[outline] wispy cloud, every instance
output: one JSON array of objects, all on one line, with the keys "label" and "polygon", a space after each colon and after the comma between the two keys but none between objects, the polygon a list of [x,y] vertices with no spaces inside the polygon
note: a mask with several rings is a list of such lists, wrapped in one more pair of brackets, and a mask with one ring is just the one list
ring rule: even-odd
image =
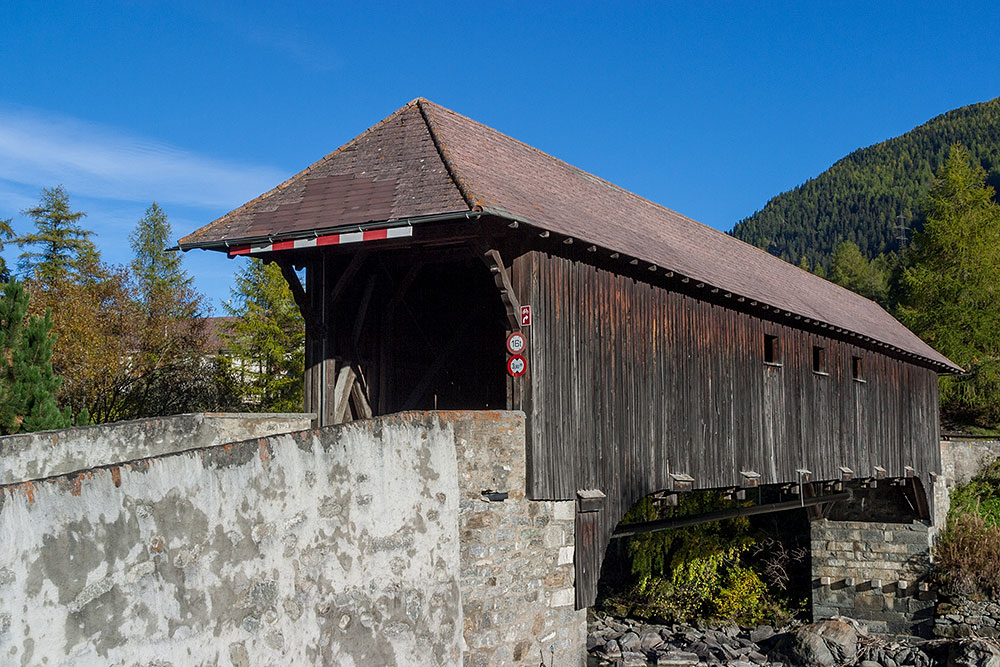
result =
[{"label": "wispy cloud", "polygon": [[241,164],[215,159],[163,143],[84,121],[22,108],[0,107],[0,179],[38,188],[62,184],[73,193],[88,197],[140,202],[156,201],[196,207],[224,208],[237,206],[284,180],[288,174],[270,167]]}]

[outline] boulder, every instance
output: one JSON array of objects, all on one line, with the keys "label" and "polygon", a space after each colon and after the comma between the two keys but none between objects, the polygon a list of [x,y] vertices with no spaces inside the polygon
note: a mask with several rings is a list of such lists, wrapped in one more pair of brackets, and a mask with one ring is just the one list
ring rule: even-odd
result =
[{"label": "boulder", "polygon": [[639,652],[641,648],[640,638],[638,634],[632,631],[630,631],[625,633],[617,640],[623,652]]},{"label": "boulder", "polygon": [[646,667],[648,664],[646,655],[643,653],[630,651],[626,651],[622,653],[620,665],[623,667]]},{"label": "boulder", "polygon": [[808,626],[803,627],[782,636],[775,645],[770,656],[771,660],[780,659],[796,667],[837,667],[838,663],[821,636],[817,633],[805,630]]},{"label": "boulder", "polygon": [[775,635],[775,631],[773,627],[769,625],[762,625],[751,631],[748,638],[754,643],[758,643]]},{"label": "boulder", "polygon": [[850,624],[834,620],[826,620],[803,627],[817,634],[823,639],[834,658],[838,664],[853,664],[857,658],[858,646],[858,634],[855,628]]},{"label": "boulder", "polygon": [[971,639],[953,643],[948,649],[947,667],[1000,667],[1000,652],[994,644],[976,639]]},{"label": "boulder", "polygon": [[660,646],[664,643],[660,633],[651,629],[649,629],[642,632],[639,636],[640,651],[647,652]]}]

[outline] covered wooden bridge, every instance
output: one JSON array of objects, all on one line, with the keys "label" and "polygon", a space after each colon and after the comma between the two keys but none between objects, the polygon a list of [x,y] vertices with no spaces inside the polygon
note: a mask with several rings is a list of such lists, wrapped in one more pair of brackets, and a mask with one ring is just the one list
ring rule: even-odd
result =
[{"label": "covered wooden bridge", "polygon": [[606,544],[624,512],[641,497],[657,491],[778,484],[802,485],[851,477],[909,478],[922,515],[930,517],[923,486],[939,471],[937,373],[961,370],[912,334],[875,303],[429,101],[419,98],[267,193],[181,239],[178,245],[260,257],[280,264],[307,322],[306,409],[319,415],[318,425],[408,409],[503,408],[524,410],[527,416],[528,496],[535,499],[579,499],[576,538],[577,605],[591,605]]}]

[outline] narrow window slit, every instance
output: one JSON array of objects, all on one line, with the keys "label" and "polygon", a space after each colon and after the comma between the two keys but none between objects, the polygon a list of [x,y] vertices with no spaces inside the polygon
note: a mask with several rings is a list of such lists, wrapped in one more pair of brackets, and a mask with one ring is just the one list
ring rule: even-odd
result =
[{"label": "narrow window slit", "polygon": [[856,357],[852,357],[852,376],[854,380],[865,382],[863,374],[862,360],[861,357],[854,356]]},{"label": "narrow window slit", "polygon": [[822,346],[813,346],[813,372],[820,374],[827,374],[827,361],[826,348]]},{"label": "narrow window slit", "polygon": [[765,363],[777,365],[781,363],[779,345],[779,337],[765,334],[764,339],[764,359]]}]

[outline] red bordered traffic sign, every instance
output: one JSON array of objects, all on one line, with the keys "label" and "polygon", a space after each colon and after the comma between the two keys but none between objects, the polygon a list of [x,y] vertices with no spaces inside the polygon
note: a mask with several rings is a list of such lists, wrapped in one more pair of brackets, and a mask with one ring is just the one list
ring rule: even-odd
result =
[{"label": "red bordered traffic sign", "polygon": [[525,357],[521,355],[513,355],[508,359],[507,366],[507,373],[513,377],[521,377],[526,371],[527,365]]},{"label": "red bordered traffic sign", "polygon": [[516,331],[509,334],[506,341],[506,348],[509,354],[516,355],[521,353],[526,349],[527,343],[527,338],[520,332]]}]

